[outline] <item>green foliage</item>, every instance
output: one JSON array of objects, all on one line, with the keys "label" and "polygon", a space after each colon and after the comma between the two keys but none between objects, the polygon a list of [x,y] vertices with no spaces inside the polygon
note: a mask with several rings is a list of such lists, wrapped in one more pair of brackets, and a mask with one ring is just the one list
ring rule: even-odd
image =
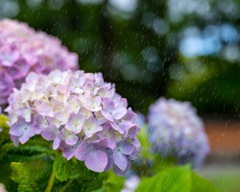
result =
[{"label": "green foliage", "polygon": [[[214,112],[217,111],[235,111],[235,114],[239,109],[239,97],[240,91],[238,82],[240,81],[239,71],[240,67],[236,65],[232,65],[225,69],[214,69],[213,63],[210,71],[210,67],[206,68],[205,71],[206,74],[200,73],[197,71],[195,75],[192,73],[186,75],[182,81],[175,81],[170,85],[171,89],[169,89],[169,96],[178,99],[183,100],[187,100],[191,102],[196,106],[198,110],[206,110]],[[196,82],[195,79],[199,79],[199,82]],[[212,63],[215,61],[211,61]],[[207,95],[207,99],[205,98]],[[221,73],[221,75],[218,74]]]},{"label": "green foliage", "polygon": [[217,192],[219,191],[215,186],[211,184],[206,180],[195,173],[193,171],[191,174],[192,183],[192,187],[191,190],[195,192],[203,192],[207,191],[212,192]]},{"label": "green foliage", "polygon": [[124,182],[124,178],[116,175],[116,174],[111,171],[110,170],[108,177],[108,179],[104,182],[104,186],[103,187],[105,192],[118,191],[120,191],[123,187]]},{"label": "green foliage", "polygon": [[143,179],[140,184],[136,191],[139,192],[218,192],[218,189],[217,189],[207,181],[202,178],[195,173],[192,172],[189,166],[183,166],[185,167],[180,167],[172,168],[159,172],[159,173],[152,177],[146,178]]},{"label": "green foliage", "polygon": [[55,151],[51,149],[51,147],[50,143],[39,137],[35,137],[35,138],[30,139],[26,144],[17,146],[17,147],[11,142],[6,143],[1,146],[0,147],[1,148],[0,161],[5,163],[15,161],[29,161],[42,158],[48,155],[54,155],[55,153]]},{"label": "green foliage", "polygon": [[55,160],[54,163],[53,168],[53,172],[56,178],[61,182],[56,185],[55,190],[63,191],[67,190],[68,191],[76,191],[74,190],[83,191],[102,191],[106,192],[115,191],[121,191],[119,190],[123,188],[124,178],[116,175],[116,174],[111,171],[102,173],[96,173],[91,171],[87,169],[83,162],[79,161],[74,158],[68,161],[60,155],[58,155]]},{"label": "green foliage", "polygon": [[32,178],[32,174],[27,167],[22,163],[16,162],[12,162],[10,166],[11,166],[12,172],[11,178],[14,182],[18,184],[18,192],[38,192],[39,190],[37,185],[33,179]]},{"label": "green foliage", "polygon": [[159,155],[161,154],[152,153],[151,148],[151,143],[150,143],[147,131],[147,125],[143,125],[145,126],[142,126],[138,135],[138,138],[141,144],[141,147],[140,154],[137,160],[133,163],[132,168],[138,175],[142,175],[144,176],[153,175],[162,170],[175,164],[176,164],[176,159],[173,157],[164,158]]},{"label": "green foliage", "polygon": [[150,153],[151,143],[149,142],[147,130],[147,125],[143,125],[145,126],[142,126],[139,133],[138,134],[138,138],[141,144],[141,157],[146,158],[152,159],[153,157],[154,156]]},{"label": "green foliage", "polygon": [[70,179],[77,179],[75,178],[84,179],[90,179],[91,181],[91,177],[96,177],[96,174],[93,172],[87,169],[83,162],[79,161],[74,158],[68,161],[60,155],[58,155],[54,161],[53,168],[53,172],[56,178],[60,180],[61,181],[66,181]]},{"label": "green foliage", "polygon": [[100,189],[96,190],[93,191],[96,192],[110,192],[115,191],[113,192],[121,191],[122,187],[123,189],[124,181],[124,177],[118,176],[114,173],[112,172],[114,171],[110,171],[106,173],[104,173],[106,178],[105,179],[103,182],[102,187]]},{"label": "green foliage", "polygon": [[[32,173],[31,176],[32,179],[40,184],[39,190],[41,191],[45,189],[47,179],[51,172],[52,168],[52,161],[51,159],[55,152],[56,151],[52,150],[51,143],[37,136],[30,139],[27,143],[23,145],[15,146],[9,138],[9,128],[5,122],[9,119],[5,116],[1,115],[0,118],[0,124],[2,131],[0,134],[0,168],[1,172],[0,177],[0,183],[4,183],[8,191],[16,191],[17,189],[12,180],[6,175],[10,175],[12,171],[11,171],[10,164],[13,162],[20,162],[24,163],[24,166],[27,166],[28,170]],[[17,173],[16,170],[19,166],[14,164],[11,167],[16,171],[13,173]],[[22,187],[19,188],[22,190]]]},{"label": "green foliage", "polygon": [[2,144],[9,140],[10,136],[9,138],[9,126],[7,125],[8,117],[4,115],[1,115],[0,113],[0,128],[2,131],[0,133],[1,133],[0,136],[0,148]]}]

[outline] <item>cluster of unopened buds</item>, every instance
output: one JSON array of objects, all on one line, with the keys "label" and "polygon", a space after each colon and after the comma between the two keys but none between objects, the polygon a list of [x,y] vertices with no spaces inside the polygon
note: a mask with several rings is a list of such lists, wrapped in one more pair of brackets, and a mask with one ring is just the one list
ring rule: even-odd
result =
[{"label": "cluster of unopened buds", "polygon": [[136,159],[139,152],[140,144],[136,136],[139,130],[135,120],[137,115],[129,108],[127,108],[127,100],[123,98],[115,92],[114,84],[105,83],[101,73],[86,73],[82,71],[71,72],[70,70],[63,72],[56,70],[47,75],[37,74],[32,72],[28,75],[20,90],[14,89],[8,100],[9,106],[6,110],[9,116],[10,135],[16,146],[20,143],[24,144],[32,137],[39,134],[48,141],[53,141],[53,150],[58,149],[62,151],[63,156],[69,159],[75,156],[79,161],[84,161],[87,168],[96,172],[102,172],[111,168],[118,174],[124,174],[130,165],[130,161]]},{"label": "cluster of unopened buds", "polygon": [[4,19],[4,20],[0,22],[0,106],[7,106],[7,99],[14,87],[19,88],[24,81],[27,75],[32,71],[43,74],[47,74],[53,70],[58,69],[62,71],[69,69],[76,70],[78,69],[78,58],[77,54],[68,52],[67,48],[62,46],[60,41],[57,38],[50,36],[43,32],[36,32],[27,25],[27,24],[12,20],[8,19]]},{"label": "cluster of unopened buds", "polygon": [[194,166],[200,165],[208,153],[209,151],[209,146],[207,137],[204,128],[203,124],[201,120],[197,115],[195,110],[189,102],[182,102],[171,99],[160,98],[154,104],[150,106],[150,112],[148,117],[149,127],[148,131],[150,140],[154,152],[159,153],[164,157],[169,156],[175,156],[180,164],[190,163]]}]

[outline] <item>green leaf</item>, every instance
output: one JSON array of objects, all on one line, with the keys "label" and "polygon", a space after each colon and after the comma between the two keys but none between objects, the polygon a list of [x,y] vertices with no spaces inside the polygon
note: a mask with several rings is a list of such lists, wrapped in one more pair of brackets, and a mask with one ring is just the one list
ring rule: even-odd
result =
[{"label": "green leaf", "polygon": [[122,177],[117,175],[112,171],[107,171],[109,172],[101,173],[101,175],[105,175],[105,179],[102,184],[102,187],[100,189],[96,190],[93,191],[95,192],[108,192],[117,191],[121,191],[122,187],[123,189],[124,181],[124,177]]},{"label": "green leaf", "polygon": [[[94,191],[101,188],[106,180],[109,179],[109,174],[105,172],[103,173],[97,173],[90,170],[85,166],[84,162],[80,161],[75,158],[72,158],[72,159],[68,161],[59,154],[54,161],[53,170],[54,176],[58,179],[58,183],[54,186],[54,190],[57,191],[77,191],[81,192],[90,191]],[[108,181],[111,182],[111,180]]]},{"label": "green leaf", "polygon": [[160,172],[154,176],[149,178],[144,178],[141,182],[136,191],[139,192],[192,192],[217,192],[218,190],[206,180],[200,177],[195,173],[192,172],[189,166],[183,166],[185,167],[180,167],[170,168],[166,170]]},{"label": "green leaf", "polygon": [[219,191],[214,185],[210,183],[205,179],[196,174],[197,173],[192,172],[191,174],[192,182],[192,186],[191,191],[194,192],[202,192],[204,191],[217,192]]},{"label": "green leaf", "polygon": [[0,127],[1,131],[0,138],[0,146],[7,141],[10,140],[9,131],[9,126],[7,125],[8,117],[4,115],[0,115]]},{"label": "green leaf", "polygon": [[185,166],[187,167],[172,168],[165,171],[160,172],[156,175],[152,177],[143,179],[136,191],[139,192],[143,191],[160,192],[186,192],[190,191],[190,183],[188,182],[189,178],[189,167]]},{"label": "green leaf", "polygon": [[26,166],[30,172],[35,174],[31,175],[32,179],[39,184],[39,190],[42,191],[46,186],[46,182],[51,173],[53,161],[56,151],[53,150],[50,142],[46,141],[40,137],[34,137],[29,140],[26,144],[17,146],[17,148],[9,139],[9,141],[0,146],[0,170],[5,174],[1,175],[0,173],[0,180],[5,182],[8,190],[11,191],[15,191],[15,185],[11,185],[13,181],[6,175],[10,175],[11,173],[10,162],[19,162],[24,163],[24,166]]},{"label": "green leaf", "polygon": [[109,171],[108,179],[104,182],[104,188],[106,192],[116,191],[120,191],[123,187],[124,183],[124,177],[119,176],[114,173],[113,171]]},{"label": "green leaf", "polygon": [[57,152],[53,151],[49,142],[46,144],[43,140],[42,138],[36,137],[35,139],[35,136],[33,140],[33,138],[29,140],[26,144],[22,145],[16,146],[11,142],[12,143],[6,143],[1,146],[1,151],[0,158],[1,162],[7,163],[8,162],[19,161],[23,162],[24,161],[29,161],[37,159],[42,158],[48,155],[53,155]]},{"label": "green leaf", "polygon": [[38,187],[34,180],[33,180],[31,175],[32,175],[27,167],[23,163],[17,162],[13,162],[10,164],[12,171],[12,173],[11,178],[14,182],[18,184],[18,192],[35,192],[39,191]]},{"label": "green leaf", "polygon": [[147,133],[147,125],[143,125],[145,126],[142,126],[139,133],[138,132],[138,136],[137,136],[141,144],[141,154],[140,154],[143,158],[147,158],[152,159],[153,157],[154,156],[150,153],[148,152],[150,152],[151,144],[149,141]]},{"label": "green leaf", "polygon": [[93,177],[96,177],[96,174],[93,172],[87,169],[83,162],[79,161],[74,158],[68,161],[60,155],[58,155],[54,161],[53,167],[53,171],[55,175],[55,177],[61,181],[66,181],[70,179],[75,179],[80,177],[85,179]]}]

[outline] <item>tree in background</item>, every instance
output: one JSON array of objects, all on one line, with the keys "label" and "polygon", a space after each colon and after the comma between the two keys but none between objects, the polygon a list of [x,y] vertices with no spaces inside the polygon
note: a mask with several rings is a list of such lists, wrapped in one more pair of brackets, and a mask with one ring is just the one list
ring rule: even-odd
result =
[{"label": "tree in background", "polygon": [[80,60],[80,68],[89,72],[101,71],[107,81],[116,83],[118,92],[128,99],[129,103],[136,110],[146,113],[150,104],[160,96],[172,97],[182,100],[189,100],[202,112],[229,112],[233,113],[239,110],[240,101],[237,96],[240,92],[238,88],[239,76],[239,36],[238,27],[240,15],[239,11],[240,5],[238,0],[185,0],[181,1],[175,0],[164,1],[142,0],[57,0],[27,0],[23,1],[4,0],[0,1],[0,18],[11,17],[28,23],[34,28],[43,30],[60,38],[69,49],[78,53]]}]

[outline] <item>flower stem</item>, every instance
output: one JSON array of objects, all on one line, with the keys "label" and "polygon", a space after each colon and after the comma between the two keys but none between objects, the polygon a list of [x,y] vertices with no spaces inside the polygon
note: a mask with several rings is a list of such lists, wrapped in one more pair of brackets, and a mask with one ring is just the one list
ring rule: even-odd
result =
[{"label": "flower stem", "polygon": [[66,185],[62,187],[59,191],[59,192],[63,192],[71,185],[72,181],[70,180],[65,184]]},{"label": "flower stem", "polygon": [[51,192],[55,179],[55,178],[53,171],[49,179],[47,187],[45,190],[45,192]]}]

